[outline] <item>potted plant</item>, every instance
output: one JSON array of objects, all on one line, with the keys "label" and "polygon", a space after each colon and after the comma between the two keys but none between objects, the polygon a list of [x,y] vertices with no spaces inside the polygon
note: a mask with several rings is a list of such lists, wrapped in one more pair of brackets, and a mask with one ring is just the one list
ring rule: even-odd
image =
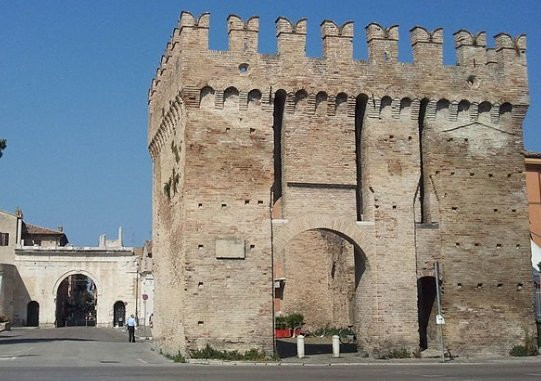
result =
[{"label": "potted plant", "polygon": [[293,313],[286,316],[285,319],[289,328],[291,328],[293,335],[293,336],[297,336],[301,334],[301,327],[304,322],[304,318],[303,314],[297,313]]},{"label": "potted plant", "polygon": [[288,324],[286,320],[286,317],[282,316],[276,316],[275,321],[275,334],[276,338],[287,338],[291,337],[291,329],[289,329]]}]

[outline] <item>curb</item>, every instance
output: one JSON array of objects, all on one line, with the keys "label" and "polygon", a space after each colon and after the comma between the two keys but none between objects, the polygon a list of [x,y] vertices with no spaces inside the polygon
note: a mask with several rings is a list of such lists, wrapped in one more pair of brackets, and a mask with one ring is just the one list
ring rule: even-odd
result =
[{"label": "curb", "polygon": [[446,366],[491,364],[522,363],[541,362],[541,358],[535,356],[528,358],[520,358],[512,359],[508,358],[494,359],[489,359],[453,360],[442,363],[439,361],[391,361],[385,360],[361,362],[323,362],[319,363],[315,362],[255,362],[233,361],[214,360],[204,359],[187,359],[186,362],[189,365],[222,366],[257,367],[271,367],[275,366],[284,367],[341,367],[364,366],[416,366],[423,365],[427,366],[439,365]]}]

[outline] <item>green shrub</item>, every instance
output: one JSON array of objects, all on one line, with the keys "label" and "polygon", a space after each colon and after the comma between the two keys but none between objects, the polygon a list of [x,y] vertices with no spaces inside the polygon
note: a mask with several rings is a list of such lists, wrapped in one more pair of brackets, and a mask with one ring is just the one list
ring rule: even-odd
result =
[{"label": "green shrub", "polygon": [[314,335],[317,336],[322,336],[329,337],[335,335],[339,335],[342,329],[337,327],[326,327],[324,328],[319,328],[314,331]]},{"label": "green shrub", "polygon": [[395,349],[381,356],[382,359],[398,359],[411,358],[411,353],[405,348],[401,348],[403,349]]},{"label": "green shrub", "polygon": [[[175,355],[173,355],[165,354],[165,357],[177,363],[185,363],[186,361],[185,357],[179,352]],[[161,353],[161,350],[160,351]]]},{"label": "green shrub", "polygon": [[275,328],[278,329],[284,329],[288,328],[288,324],[285,317],[283,316],[277,316],[275,319]]},{"label": "green shrub", "polygon": [[510,354],[512,356],[518,357],[527,356],[527,351],[525,346],[523,345],[516,345],[511,349]]},{"label": "green shrub", "polygon": [[256,349],[250,349],[249,351],[242,353],[236,350],[232,351],[225,351],[227,350],[220,351],[215,349],[207,344],[204,349],[190,351],[191,358],[198,359],[213,359],[231,361],[260,361],[266,359],[265,353]]},{"label": "green shrub", "polygon": [[289,328],[293,329],[300,326],[304,322],[304,318],[303,314],[299,313],[293,313],[286,316],[285,315],[285,320]]}]

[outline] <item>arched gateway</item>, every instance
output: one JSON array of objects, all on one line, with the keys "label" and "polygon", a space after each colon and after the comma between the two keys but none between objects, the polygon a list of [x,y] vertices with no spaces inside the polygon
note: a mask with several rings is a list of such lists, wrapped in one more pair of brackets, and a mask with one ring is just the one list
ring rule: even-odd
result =
[{"label": "arched gateway", "polygon": [[303,314],[307,328],[311,330],[326,327],[342,327],[353,326],[361,341],[367,340],[372,311],[367,299],[371,292],[371,283],[370,262],[367,255],[371,254],[372,244],[369,233],[373,228],[373,223],[358,223],[339,216],[310,215],[291,220],[273,220],[274,238],[273,242],[275,289],[275,315],[286,315],[294,312]]},{"label": "arched gateway", "polygon": [[64,278],[60,283],[56,292],[56,327],[75,326],[96,326],[97,314],[96,308],[98,291],[95,282],[88,276],[84,274],[72,274]]},{"label": "arched gateway", "polygon": [[[137,257],[130,248],[86,248],[64,247],[45,248],[39,247],[23,247],[16,250],[15,263],[22,280],[32,279],[32,282],[24,282],[26,289],[20,290],[21,296],[14,307],[15,313],[24,318],[36,309],[27,303],[33,301],[39,304],[39,327],[90,326],[113,327],[115,301],[123,300],[126,314],[136,314]],[[28,324],[19,321],[17,324]]]}]

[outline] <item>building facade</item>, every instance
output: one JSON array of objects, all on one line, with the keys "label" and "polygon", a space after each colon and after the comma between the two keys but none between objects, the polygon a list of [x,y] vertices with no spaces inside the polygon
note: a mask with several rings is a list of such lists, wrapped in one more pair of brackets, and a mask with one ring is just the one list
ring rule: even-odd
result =
[{"label": "building facade", "polygon": [[100,236],[100,244],[95,247],[76,247],[68,244],[68,240],[62,229],[55,230],[24,223],[22,212],[18,211],[14,214],[0,212],[0,233],[4,238],[5,246],[0,246],[0,314],[6,317],[16,326],[60,327],[70,325],[88,325],[106,327],[123,324],[126,319],[126,314],[137,313],[138,265],[139,259],[134,253],[133,248],[123,247],[120,230],[118,240],[107,240],[105,236]]},{"label": "building facade", "polygon": [[258,54],[259,18],[243,20],[233,15],[228,18],[229,51],[208,50],[209,13],[196,17],[184,11],[163,55],[149,93],[148,147],[153,161],[153,244],[155,284],[154,337],[165,352],[178,353],[211,345],[219,349],[273,349],[273,316],[279,312],[303,312],[308,323],[318,325],[354,326],[361,347],[376,356],[392,349],[431,347],[435,288],[434,263],[439,261],[442,271],[439,281],[443,288],[444,334],[447,347],[454,354],[508,354],[511,347],[522,343],[526,331],[534,330],[529,239],[522,136],[522,123],[529,103],[525,36],[495,35],[494,48],[487,48],[485,32],[476,35],[464,30],[454,33],[458,64],[446,67],[442,61],[443,30],[410,29],[413,63],[398,62],[399,26],[386,28],[372,22],[365,29],[369,55],[367,61],[353,60],[354,23],[339,25],[327,20],[321,23],[323,58],[306,57],[306,19],[293,22],[281,17],[276,20],[277,54]]}]

